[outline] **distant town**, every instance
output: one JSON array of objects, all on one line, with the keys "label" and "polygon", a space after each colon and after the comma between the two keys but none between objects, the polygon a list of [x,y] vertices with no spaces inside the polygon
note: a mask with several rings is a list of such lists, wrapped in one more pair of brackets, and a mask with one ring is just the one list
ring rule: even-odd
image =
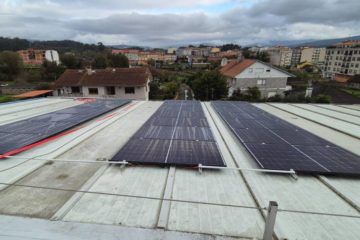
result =
[{"label": "distant town", "polygon": [[359,103],[360,91],[360,40],[346,40],[324,47],[302,46],[295,47],[279,46],[259,47],[261,46],[243,47],[236,44],[226,44],[219,46],[193,45],[163,49],[157,48],[153,49],[137,47],[125,48],[108,47],[101,44],[85,44],[69,41],[49,41],[32,43],[25,40],[0,38],[0,63],[1,101],[8,101],[21,94],[34,90],[48,90],[45,94],[59,96],[86,96],[111,97],[143,100],[186,99],[197,99],[205,101],[219,99],[228,100],[303,102],[311,102],[328,103],[332,102]]}]

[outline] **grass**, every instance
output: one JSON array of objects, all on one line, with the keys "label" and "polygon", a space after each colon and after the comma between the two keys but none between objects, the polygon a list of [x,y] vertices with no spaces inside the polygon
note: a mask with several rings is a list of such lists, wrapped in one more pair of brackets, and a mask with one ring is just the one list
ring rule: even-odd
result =
[{"label": "grass", "polygon": [[8,95],[0,95],[0,103],[10,102],[11,101],[15,100],[12,96]]},{"label": "grass", "polygon": [[360,89],[348,88],[342,88],[341,91],[345,92],[353,96],[360,98]]}]

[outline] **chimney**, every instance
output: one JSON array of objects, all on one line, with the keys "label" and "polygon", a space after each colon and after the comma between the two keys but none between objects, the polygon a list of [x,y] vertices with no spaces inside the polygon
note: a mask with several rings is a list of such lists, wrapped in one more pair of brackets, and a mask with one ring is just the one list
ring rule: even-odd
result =
[{"label": "chimney", "polygon": [[86,68],[85,66],[85,70],[88,75],[91,75],[93,72],[91,66],[87,66]]}]

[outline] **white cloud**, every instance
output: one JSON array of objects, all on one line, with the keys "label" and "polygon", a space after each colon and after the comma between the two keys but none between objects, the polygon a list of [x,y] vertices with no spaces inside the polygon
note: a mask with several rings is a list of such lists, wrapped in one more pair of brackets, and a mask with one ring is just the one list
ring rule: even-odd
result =
[{"label": "white cloud", "polygon": [[[124,1],[86,0],[2,0],[0,4],[0,31],[3,36],[23,37],[31,39],[70,39],[87,42],[96,42],[101,41],[107,44],[136,44],[150,46],[157,46],[193,43],[212,43],[235,42],[244,44],[275,40],[320,39],[356,35],[360,34],[360,16],[357,12],[360,7],[360,2],[352,0],[322,0],[316,1],[304,0],[300,1],[284,0],[271,1],[267,0],[205,0],[195,1],[191,0],[177,1],[159,0],[155,1],[143,0]],[[216,11],[217,7],[229,10],[230,5],[230,10]]]}]

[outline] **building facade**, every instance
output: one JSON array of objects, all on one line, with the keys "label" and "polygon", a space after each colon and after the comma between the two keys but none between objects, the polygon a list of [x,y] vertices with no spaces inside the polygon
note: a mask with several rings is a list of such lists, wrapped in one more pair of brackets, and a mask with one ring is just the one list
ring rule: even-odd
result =
[{"label": "building facade", "polygon": [[256,60],[249,59],[245,59],[239,62],[235,61],[230,62],[221,68],[220,72],[226,77],[228,85],[229,91],[229,96],[231,96],[235,90],[239,90],[243,92],[247,91],[249,87],[258,87],[263,97],[267,98],[277,95],[275,94],[283,95],[285,91],[289,90],[292,88],[286,84],[289,77],[294,77],[293,75],[287,72],[277,68],[269,64]]},{"label": "building facade", "polygon": [[274,48],[269,48],[267,51],[269,55],[270,59],[270,63],[275,66],[286,67],[287,67],[291,66],[292,60],[292,49],[287,47],[272,47]]},{"label": "building facade", "polygon": [[306,47],[301,50],[301,55],[300,62],[308,62],[314,64],[320,64],[324,63],[325,59],[326,52],[326,48],[314,48]]},{"label": "building facade", "polygon": [[145,100],[149,100],[149,83],[152,79],[151,71],[147,68],[111,68],[107,69],[98,69],[94,70],[90,69],[80,70],[67,70],[54,82],[54,96],[60,96],[85,97],[117,98],[122,99]]},{"label": "building facade", "polygon": [[358,40],[356,41],[348,41],[331,46],[326,49],[325,64],[323,70],[323,76],[328,79],[339,80],[340,82],[344,82],[352,76],[355,75],[360,74],[360,41]]},{"label": "building facade", "polygon": [[32,49],[28,49],[26,50],[19,50],[18,53],[25,65],[41,65],[45,62],[43,61],[55,62],[57,65],[60,64],[60,60],[58,52],[54,50],[42,50]]}]

